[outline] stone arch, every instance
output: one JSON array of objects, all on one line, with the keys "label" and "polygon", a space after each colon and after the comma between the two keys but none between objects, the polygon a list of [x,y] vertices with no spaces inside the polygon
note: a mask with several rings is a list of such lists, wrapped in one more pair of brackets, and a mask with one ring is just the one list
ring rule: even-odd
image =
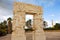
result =
[{"label": "stone arch", "polygon": [[13,28],[12,36],[11,40],[26,40],[26,37],[25,32],[23,28],[24,25],[25,27],[25,15],[26,13],[34,15],[34,19],[33,17],[34,22],[34,26],[36,29],[37,30],[33,31],[33,35],[31,36],[33,36],[33,40],[46,40],[43,29],[43,24],[42,13],[43,15],[42,11],[42,7],[29,4],[22,3],[18,2],[15,2],[14,5],[13,13],[14,15],[13,22],[13,26],[12,30]]}]

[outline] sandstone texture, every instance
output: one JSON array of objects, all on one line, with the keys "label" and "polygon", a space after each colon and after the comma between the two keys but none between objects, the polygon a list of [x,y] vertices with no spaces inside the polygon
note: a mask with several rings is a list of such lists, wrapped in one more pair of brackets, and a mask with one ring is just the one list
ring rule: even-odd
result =
[{"label": "sandstone texture", "polygon": [[34,31],[32,33],[32,39],[30,40],[46,40],[46,39],[43,29],[43,21],[42,16],[43,14],[42,7],[29,4],[17,2],[16,3],[15,1],[14,5],[13,9],[14,7],[13,12],[13,16],[14,14],[13,19],[13,29],[12,27],[13,31],[11,36],[11,40],[27,40],[25,31],[23,27],[25,26],[25,16],[26,14],[30,14],[33,15],[33,25]]}]

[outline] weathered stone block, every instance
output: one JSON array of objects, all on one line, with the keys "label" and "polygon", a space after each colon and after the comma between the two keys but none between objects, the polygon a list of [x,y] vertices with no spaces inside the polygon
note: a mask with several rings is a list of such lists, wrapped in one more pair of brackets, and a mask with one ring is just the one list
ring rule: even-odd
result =
[{"label": "weathered stone block", "polygon": [[26,38],[25,31],[23,27],[25,26],[25,16],[26,14],[30,14],[33,15],[33,19],[34,25],[33,23],[33,28],[37,29],[33,31],[35,32],[31,32],[33,33],[32,37],[33,35],[33,40],[46,40],[46,38],[43,30],[43,26],[42,23],[43,25],[42,14],[42,7],[29,4],[22,3],[18,2],[15,2],[14,4],[13,15],[14,13],[13,22],[13,29],[12,27],[13,30],[11,40],[26,40]]}]

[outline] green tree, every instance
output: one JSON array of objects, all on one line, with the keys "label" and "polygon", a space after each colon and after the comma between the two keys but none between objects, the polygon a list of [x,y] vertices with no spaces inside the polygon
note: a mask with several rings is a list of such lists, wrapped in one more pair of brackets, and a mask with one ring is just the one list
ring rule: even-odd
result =
[{"label": "green tree", "polygon": [[47,23],[46,21],[43,21],[44,28],[49,25]]},{"label": "green tree", "polygon": [[7,22],[8,21],[4,21],[0,23],[0,36],[8,34],[7,33],[7,28],[6,30],[7,24],[6,26]]},{"label": "green tree", "polygon": [[26,22],[26,26],[29,28],[27,29],[30,29],[32,24],[31,23],[31,19],[30,19]]},{"label": "green tree", "polygon": [[32,21],[30,18],[26,23],[26,25],[28,29],[25,29],[25,31],[33,31],[34,29],[32,27],[32,23],[31,25]]},{"label": "green tree", "polygon": [[60,24],[58,23],[57,22],[54,26],[55,29],[60,29]]}]

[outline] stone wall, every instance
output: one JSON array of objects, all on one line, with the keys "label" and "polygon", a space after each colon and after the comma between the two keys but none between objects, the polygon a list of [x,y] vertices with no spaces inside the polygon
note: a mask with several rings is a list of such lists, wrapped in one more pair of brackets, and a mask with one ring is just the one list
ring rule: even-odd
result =
[{"label": "stone wall", "polygon": [[15,2],[14,4],[13,15],[14,13],[13,22],[13,31],[11,40],[26,40],[25,30],[23,28],[25,25],[25,16],[26,14],[30,14],[33,15],[33,26],[35,29],[33,32],[33,33],[32,37],[33,35],[33,40],[46,40],[43,29],[43,25],[42,12],[42,7],[37,6],[29,4],[22,3],[18,2]]}]

